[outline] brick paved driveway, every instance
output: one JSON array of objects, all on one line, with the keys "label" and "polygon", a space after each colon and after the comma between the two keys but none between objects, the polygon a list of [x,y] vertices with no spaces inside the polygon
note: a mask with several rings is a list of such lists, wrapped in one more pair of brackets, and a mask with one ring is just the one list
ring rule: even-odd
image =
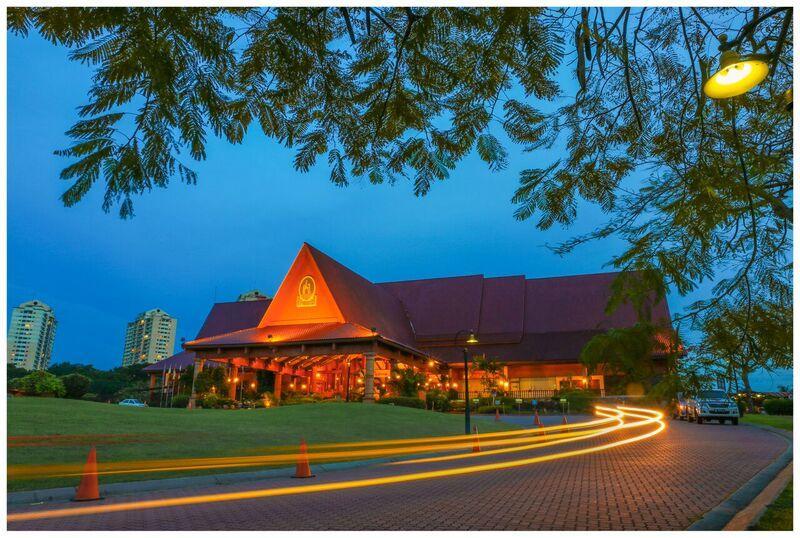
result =
[{"label": "brick paved driveway", "polygon": [[[638,443],[591,454],[506,470],[349,490],[143,510],[56,519],[9,523],[9,529],[64,530],[98,529],[263,530],[437,529],[502,530],[648,530],[683,529],[733,492],[785,450],[786,440],[751,426],[698,425],[672,421],[664,433]],[[105,503],[299,485],[299,481],[280,478],[236,486],[194,488],[108,499]],[[407,466],[376,466],[324,473],[302,484],[371,477],[385,474],[443,467],[444,463]],[[73,503],[55,503],[44,507],[9,507],[9,512],[77,506]],[[477,458],[481,462],[502,460],[502,456]],[[601,441],[584,441],[582,446]]]}]

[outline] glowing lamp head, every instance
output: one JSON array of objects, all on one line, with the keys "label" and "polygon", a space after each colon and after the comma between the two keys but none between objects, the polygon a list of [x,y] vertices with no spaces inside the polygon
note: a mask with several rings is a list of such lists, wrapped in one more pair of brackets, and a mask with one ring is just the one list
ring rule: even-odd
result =
[{"label": "glowing lamp head", "polygon": [[254,382],[250,384],[251,389],[252,388],[255,388],[256,386],[256,385]]},{"label": "glowing lamp head", "polygon": [[237,377],[236,376],[233,380],[234,383],[238,383],[239,382],[239,378]]},{"label": "glowing lamp head", "polygon": [[725,99],[746,93],[763,81],[769,73],[769,64],[761,57],[756,55],[742,58],[734,50],[727,50],[721,53],[719,70],[706,81],[703,88],[706,95],[714,99]]},{"label": "glowing lamp head", "polygon": [[475,331],[470,331],[470,335],[466,341],[466,343],[471,345],[478,344],[479,342],[474,332]]}]

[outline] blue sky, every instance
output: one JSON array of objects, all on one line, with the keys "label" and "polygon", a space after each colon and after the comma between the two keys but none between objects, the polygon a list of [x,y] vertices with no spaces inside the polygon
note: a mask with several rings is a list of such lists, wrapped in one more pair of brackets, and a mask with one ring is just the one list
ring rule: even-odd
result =
[{"label": "blue sky", "polygon": [[[97,187],[77,206],[65,209],[58,198],[68,185],[57,176],[70,161],[52,154],[70,143],[64,132],[76,121],[76,107],[85,103],[92,71],[67,59],[68,52],[32,34],[27,39],[8,37],[8,310],[25,300],[39,299],[54,307],[59,323],[52,362],[84,362],[108,369],[121,363],[125,325],[141,311],[159,307],[178,318],[178,337],[193,338],[214,301],[235,300],[239,293],[256,288],[272,295],[303,241],[307,241],[369,279],[379,281],[482,273],[488,276],[523,274],[532,277],[598,272],[623,245],[615,238],[589,244],[561,259],[545,247],[595,227],[603,216],[594,206],[581,206],[579,222],[569,229],[537,230],[532,222],[516,222],[511,201],[520,170],[550,163],[553,153],[523,153],[511,145],[508,169],[493,174],[474,154],[461,162],[448,180],[437,184],[425,198],[414,198],[410,183],[377,186],[355,183],[346,189],[331,185],[324,163],[301,175],[292,168],[293,154],[253,129],[239,147],[214,139],[209,140],[206,161],[192,165],[199,175],[198,184],[190,187],[178,182],[135,199],[136,217],[127,221],[101,211],[102,189]],[[698,297],[671,296],[668,301],[673,315]],[[772,382],[768,376],[758,376],[755,387],[766,390],[776,383],[792,383],[784,374]],[[573,91],[573,82],[568,74],[560,78],[567,96]]]}]

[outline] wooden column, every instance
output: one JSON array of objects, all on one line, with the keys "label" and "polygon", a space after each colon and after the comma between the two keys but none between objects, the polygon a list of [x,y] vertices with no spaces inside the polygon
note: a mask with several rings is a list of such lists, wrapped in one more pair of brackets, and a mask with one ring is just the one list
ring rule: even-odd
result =
[{"label": "wooden column", "polygon": [[230,377],[231,381],[228,388],[228,398],[232,400],[236,400],[237,392],[237,388],[240,383],[236,381],[239,374],[239,369],[237,365],[232,365],[230,372]]},{"label": "wooden column", "polygon": [[276,403],[280,403],[281,394],[282,390],[282,383],[283,381],[281,373],[276,372],[274,375],[274,389],[273,393]]},{"label": "wooden column", "polygon": [[190,409],[196,409],[196,401],[197,395],[195,386],[197,377],[203,369],[205,361],[204,359],[195,359],[194,364],[194,368],[192,384],[191,394],[188,407]]},{"label": "wooden column", "polygon": [[375,352],[369,352],[365,354],[365,370],[364,381],[365,389],[363,403],[374,403],[374,380],[375,358]]}]

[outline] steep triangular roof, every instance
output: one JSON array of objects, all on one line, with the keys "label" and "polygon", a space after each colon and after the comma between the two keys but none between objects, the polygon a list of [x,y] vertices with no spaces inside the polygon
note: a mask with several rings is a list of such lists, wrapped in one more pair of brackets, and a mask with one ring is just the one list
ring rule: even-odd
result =
[{"label": "steep triangular roof", "polygon": [[310,245],[304,243],[259,326],[263,327],[277,325],[338,322],[343,323],[354,323],[369,329],[373,328],[383,337],[408,346],[414,346],[415,340],[410,323],[399,299],[381,287],[374,284]]}]

